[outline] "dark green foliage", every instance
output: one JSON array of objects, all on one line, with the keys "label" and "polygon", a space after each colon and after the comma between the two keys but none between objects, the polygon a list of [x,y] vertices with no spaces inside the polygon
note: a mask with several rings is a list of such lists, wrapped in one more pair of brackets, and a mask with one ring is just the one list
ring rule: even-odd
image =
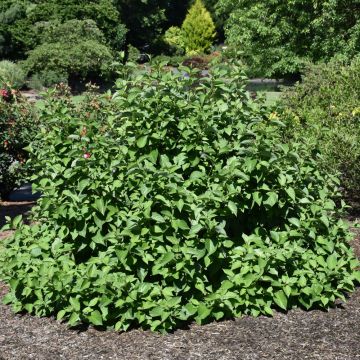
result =
[{"label": "dark green foliage", "polygon": [[216,27],[216,31],[218,36],[218,40],[222,42],[224,41],[224,28],[225,22],[227,19],[227,14],[218,10],[219,4],[219,0],[203,0],[204,3],[207,9],[211,14],[212,18],[214,21]]},{"label": "dark green foliage", "polygon": [[93,20],[70,20],[64,23],[38,24],[42,35],[42,43],[33,50],[29,52],[29,56],[23,64],[30,75],[37,74],[41,79],[46,77],[43,75],[54,74],[55,76],[46,76],[47,80],[53,79],[72,78],[85,79],[90,77],[95,74],[108,74],[113,60],[111,49],[106,46],[104,36],[98,28]]},{"label": "dark green foliage", "polygon": [[136,63],[139,61],[141,54],[139,50],[135,47],[130,44],[129,43],[127,50],[127,61],[131,62]]},{"label": "dark green foliage", "polygon": [[115,0],[114,2],[119,10],[122,21],[129,30],[127,41],[137,48],[142,50],[146,46],[146,51],[155,52],[159,50],[162,41],[161,37],[167,22],[166,13],[167,9],[171,6],[167,0]]},{"label": "dark green foliage", "polygon": [[305,62],[310,61],[316,62],[329,59],[335,56],[346,58],[351,58],[360,51],[360,4],[358,0],[345,1],[341,0],[328,0],[324,1],[310,0],[295,0],[290,2],[285,0],[264,1],[260,0],[220,0],[218,8],[220,14],[228,14],[229,18],[226,24],[226,34],[228,43],[243,51],[243,55],[254,72],[269,76],[282,76],[297,73],[303,68]]},{"label": "dark green foliage", "polygon": [[39,128],[39,123],[33,106],[29,103],[17,92],[9,87],[6,87],[0,90],[0,199],[8,194],[20,180],[23,180],[26,171],[24,164],[29,155],[22,149],[26,146],[34,139],[38,132]]},{"label": "dark green foliage", "polygon": [[360,72],[360,59],[358,56],[349,66],[339,61],[309,67],[306,72],[300,84],[286,92],[283,103],[285,108],[285,114],[289,119],[287,134],[290,138],[305,139],[318,148],[323,154],[321,164],[328,172],[341,172],[342,185],[349,194],[355,195],[360,193]]},{"label": "dark green foliage", "polygon": [[26,16],[26,2],[20,1],[6,0],[0,1],[0,58],[5,58],[16,59],[22,56],[24,51],[23,46],[23,41],[15,36],[19,31],[19,27],[21,27],[23,20]]},{"label": "dark green foliage", "polygon": [[[121,50],[125,42],[126,29],[120,20],[120,15],[118,11],[111,0],[59,0],[52,0],[48,1],[40,0],[35,3],[24,0],[5,0],[0,3],[0,38],[0,56],[12,59],[22,59],[26,57],[26,52],[33,49],[41,43],[47,42],[42,37],[42,32],[38,30],[38,25],[45,22],[49,27],[72,20],[93,20],[104,35],[106,44],[115,50]],[[78,32],[77,36],[82,37]],[[61,37],[61,32],[57,34]],[[81,41],[80,37],[76,41]]]},{"label": "dark green foliage", "polygon": [[271,314],[274,308],[288,309],[298,306],[328,308],[338,298],[344,299],[344,292],[352,291],[360,274],[354,270],[358,264],[348,243],[349,233],[342,221],[333,200],[337,199],[336,179],[317,169],[317,164],[299,143],[282,144],[280,135],[281,122],[268,119],[263,107],[251,101],[245,90],[246,81],[238,66],[221,64],[212,66],[210,76],[201,78],[199,72],[181,67],[178,72],[164,71],[163,64],[133,75],[131,68],[124,66],[116,94],[88,98],[83,107],[75,108],[67,98],[51,98],[42,117],[45,126],[32,149],[36,189],[42,192],[32,226],[23,225],[18,217],[9,226],[18,228],[13,236],[5,240],[0,262],[1,276],[12,288],[5,300],[16,312],[25,310],[41,317],[56,313],[58,319],[66,318],[71,325],[83,322],[125,330],[133,326],[167,331],[194,320],[200,323],[247,314]]},{"label": "dark green foliage", "polygon": [[28,81],[28,86],[32,89],[41,90],[45,88],[48,88],[60,83],[69,84],[69,75],[64,69],[60,70],[44,69],[46,70],[41,70],[30,77]]}]

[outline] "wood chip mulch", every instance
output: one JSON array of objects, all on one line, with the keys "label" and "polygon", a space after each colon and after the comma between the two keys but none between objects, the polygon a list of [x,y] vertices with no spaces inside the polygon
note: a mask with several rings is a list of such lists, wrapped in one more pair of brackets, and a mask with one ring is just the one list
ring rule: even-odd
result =
[{"label": "wood chip mulch", "polygon": [[[189,329],[177,331],[171,334],[163,335],[137,330],[126,333],[117,333],[113,331],[99,331],[93,328],[73,330],[51,318],[38,318],[33,316],[13,314],[8,306],[0,305],[0,360],[34,359],[39,360],[76,359],[133,360],[198,360],[202,359],[231,360],[292,360],[353,360],[360,359],[360,289],[356,290],[345,304],[339,303],[337,307],[326,312],[294,310],[287,313],[276,313],[273,318],[264,317],[254,318],[250,317],[210,324],[205,326],[192,325]],[[360,229],[354,229],[357,238],[352,242],[360,257]],[[24,204],[23,208],[12,208],[15,213],[22,212],[30,204]],[[6,292],[6,288],[0,285],[0,297]]]}]

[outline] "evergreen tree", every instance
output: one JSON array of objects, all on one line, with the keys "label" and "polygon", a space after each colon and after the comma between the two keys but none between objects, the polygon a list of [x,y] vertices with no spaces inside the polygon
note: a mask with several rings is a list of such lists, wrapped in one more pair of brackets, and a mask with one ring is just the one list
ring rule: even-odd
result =
[{"label": "evergreen tree", "polygon": [[208,12],[203,3],[202,0],[195,0],[195,2],[190,9],[182,25],[183,40],[185,48],[187,54],[192,54],[203,53],[209,51],[212,44],[216,36],[215,26],[210,13]]}]

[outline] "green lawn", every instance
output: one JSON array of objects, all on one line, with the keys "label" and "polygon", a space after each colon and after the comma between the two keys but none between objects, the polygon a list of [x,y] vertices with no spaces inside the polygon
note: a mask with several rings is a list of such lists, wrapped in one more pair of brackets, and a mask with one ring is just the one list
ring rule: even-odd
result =
[{"label": "green lawn", "polygon": [[271,106],[273,105],[279,100],[281,96],[281,92],[269,91],[271,92],[265,92],[266,99],[265,103],[267,106]]}]

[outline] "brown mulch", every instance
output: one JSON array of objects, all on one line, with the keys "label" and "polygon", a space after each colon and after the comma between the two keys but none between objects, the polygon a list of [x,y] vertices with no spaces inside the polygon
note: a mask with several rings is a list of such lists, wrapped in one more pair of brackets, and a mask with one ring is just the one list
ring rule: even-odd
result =
[{"label": "brown mulch", "polygon": [[[73,330],[51,318],[39,318],[28,315],[14,315],[8,306],[0,305],[0,360],[34,359],[39,360],[76,359],[137,360],[198,360],[202,359],[231,360],[268,360],[282,359],[305,360],[309,359],[330,360],[360,360],[360,289],[356,290],[345,304],[341,304],[327,312],[294,310],[287,313],[276,313],[273,318],[264,317],[254,318],[250,317],[210,324],[205,326],[192,325],[188,330],[180,330],[168,335],[155,334],[148,331],[133,330],[127,333],[117,333],[113,331],[99,331],[93,328]],[[352,242],[356,251],[360,257],[360,229],[354,229],[357,238]],[[13,214],[23,211],[29,205],[8,205]],[[0,297],[5,293],[5,288],[0,286]]]}]

